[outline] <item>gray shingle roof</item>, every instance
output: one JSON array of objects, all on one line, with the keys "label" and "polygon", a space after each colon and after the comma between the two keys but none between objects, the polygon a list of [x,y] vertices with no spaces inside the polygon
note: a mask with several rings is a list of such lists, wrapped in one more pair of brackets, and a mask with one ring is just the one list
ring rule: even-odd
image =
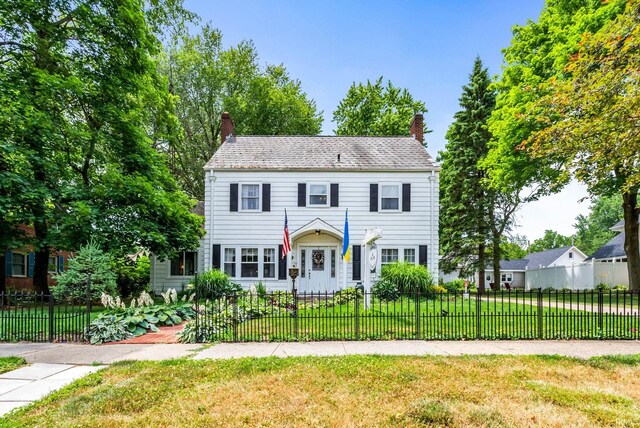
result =
[{"label": "gray shingle roof", "polygon": [[613,238],[593,253],[587,260],[596,259],[604,259],[618,257],[626,257],[626,253],[624,249],[624,242],[625,236],[624,231]]},{"label": "gray shingle roof", "polygon": [[355,137],[333,136],[235,136],[234,140],[225,142],[205,165],[205,169],[251,169],[274,170],[396,170],[413,171],[438,170],[439,167],[420,142],[411,137]]},{"label": "gray shingle roof", "polygon": [[527,255],[522,259],[512,260],[506,261],[504,260],[500,262],[501,270],[520,270],[540,268],[540,266],[547,267],[573,246],[566,246],[561,248],[547,250],[541,252],[531,253]]}]

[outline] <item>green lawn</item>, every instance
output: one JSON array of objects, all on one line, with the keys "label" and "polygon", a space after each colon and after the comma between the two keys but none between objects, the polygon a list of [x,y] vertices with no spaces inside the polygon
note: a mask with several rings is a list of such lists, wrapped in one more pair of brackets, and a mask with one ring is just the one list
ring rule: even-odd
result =
[{"label": "green lawn", "polygon": [[640,356],[616,357],[581,360],[559,357],[509,356],[424,357],[347,356],[323,358],[318,357],[245,359],[205,361],[179,360],[156,362],[123,362],[80,380],[45,399],[0,420],[0,426],[149,427],[259,426],[264,427],[417,427],[421,426],[476,427],[514,427],[525,426],[548,427],[640,427]]},{"label": "green lawn", "polygon": [[[571,310],[567,308],[543,305],[539,311],[535,294],[521,294],[500,298],[490,295],[479,302],[474,295],[466,299],[460,296],[439,298],[434,300],[419,300],[404,298],[391,302],[373,299],[368,310],[364,309],[362,298],[357,305],[353,301],[331,307],[310,308],[310,302],[303,303],[295,314],[293,310],[267,311],[267,315],[240,323],[216,335],[211,340],[244,341],[374,339],[492,339],[579,338],[639,338],[640,321],[636,315],[630,314],[623,315],[606,313],[601,316],[590,310]],[[250,311],[264,311],[271,306],[265,301],[254,300],[244,308]]]},{"label": "green lawn", "polygon": [[[0,313],[0,341],[10,342],[15,341],[48,341],[51,331],[51,319],[53,319],[53,328],[54,340],[63,341],[72,341],[83,333],[86,326],[86,306],[54,306],[52,312],[46,304],[44,305],[26,305],[18,307],[3,307]],[[95,318],[105,309],[100,306],[92,307],[91,319]]]},{"label": "green lawn", "polygon": [[20,357],[0,357],[0,374],[8,372],[16,369],[22,366],[26,365],[26,361]]}]

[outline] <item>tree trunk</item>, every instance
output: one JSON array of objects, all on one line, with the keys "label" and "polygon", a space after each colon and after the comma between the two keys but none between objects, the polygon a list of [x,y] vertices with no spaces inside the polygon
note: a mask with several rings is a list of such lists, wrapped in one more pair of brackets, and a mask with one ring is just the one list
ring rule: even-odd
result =
[{"label": "tree trunk", "polygon": [[478,260],[479,266],[478,264],[479,270],[478,269],[479,280],[477,286],[478,286],[478,290],[481,294],[485,292],[486,263],[486,257],[485,244],[484,242],[478,245]]},{"label": "tree trunk", "polygon": [[494,289],[499,289],[501,252],[500,247],[501,234],[494,230],[492,242],[493,246],[493,252],[492,256],[493,260],[493,280],[495,287]]},{"label": "tree trunk", "polygon": [[36,205],[33,210],[35,220],[34,220],[35,242],[36,240],[35,251],[35,262],[33,274],[33,282],[34,290],[39,293],[49,294],[48,279],[48,270],[50,249],[48,245],[42,244],[47,240],[48,230],[45,217],[46,208],[40,205]]},{"label": "tree trunk", "polygon": [[623,205],[625,238],[624,247],[627,258],[627,265],[629,281],[629,289],[632,291],[640,291],[640,257],[639,228],[638,217],[640,213],[640,209],[638,206],[638,189],[633,189],[629,192],[623,192]]}]

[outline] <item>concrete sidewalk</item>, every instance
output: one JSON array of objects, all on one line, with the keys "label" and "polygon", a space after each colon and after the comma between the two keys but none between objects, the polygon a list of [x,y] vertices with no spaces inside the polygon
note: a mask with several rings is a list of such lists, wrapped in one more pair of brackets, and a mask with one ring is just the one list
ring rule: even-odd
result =
[{"label": "concrete sidewalk", "polygon": [[516,341],[353,341],[262,343],[224,343],[207,346],[196,344],[130,344],[97,346],[76,344],[27,343],[23,344],[0,344],[0,356],[21,356],[31,363],[70,364],[80,365],[105,364],[127,360],[159,360],[189,357],[196,359],[214,359],[276,356],[280,357],[309,355],[314,356],[365,354],[396,355],[483,355],[496,354],[509,355],[554,354],[580,358],[586,358],[605,355],[627,354],[640,354],[640,341],[567,341],[563,340],[545,341],[524,340]]},{"label": "concrete sidewalk", "polygon": [[40,399],[52,392],[63,387],[80,378],[104,368],[106,366],[76,366],[64,364],[35,364],[0,375],[0,417],[14,409],[23,406]]}]

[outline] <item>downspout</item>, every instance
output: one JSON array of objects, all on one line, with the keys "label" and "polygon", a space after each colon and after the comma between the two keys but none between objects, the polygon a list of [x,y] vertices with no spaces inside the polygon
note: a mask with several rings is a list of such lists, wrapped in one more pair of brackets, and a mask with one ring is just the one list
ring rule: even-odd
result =
[{"label": "downspout", "polygon": [[[217,178],[210,169],[207,173],[207,179],[209,182],[209,189],[208,194],[205,194],[206,205],[205,210],[205,225],[208,220],[208,228],[205,228],[205,244],[207,247],[204,254],[209,254],[208,259],[204,260],[205,271],[211,269],[212,265],[213,249],[212,248],[214,237],[214,206],[215,183]],[[207,208],[209,214],[208,219],[206,218]]]}]

